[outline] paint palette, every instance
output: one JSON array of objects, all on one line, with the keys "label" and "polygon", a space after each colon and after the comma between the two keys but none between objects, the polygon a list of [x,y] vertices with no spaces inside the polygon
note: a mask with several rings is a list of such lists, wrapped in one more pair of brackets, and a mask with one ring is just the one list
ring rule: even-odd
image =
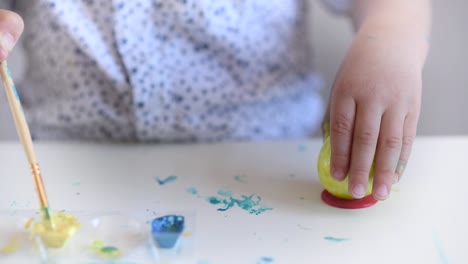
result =
[{"label": "paint palette", "polygon": [[[194,215],[170,212],[156,215],[147,220],[143,217],[115,212],[79,213],[70,213],[78,218],[80,226],[76,234],[69,238],[63,247],[55,248],[46,246],[47,244],[40,235],[33,235],[25,227],[33,214],[26,212],[20,215],[3,214],[0,224],[0,263],[34,263],[34,260],[50,263],[86,263],[91,262],[130,263],[157,263],[161,261],[176,261],[190,255],[193,242],[194,226]],[[159,220],[165,220],[163,228],[158,231],[155,237],[153,223],[164,223]],[[36,220],[40,216],[36,214]]]}]

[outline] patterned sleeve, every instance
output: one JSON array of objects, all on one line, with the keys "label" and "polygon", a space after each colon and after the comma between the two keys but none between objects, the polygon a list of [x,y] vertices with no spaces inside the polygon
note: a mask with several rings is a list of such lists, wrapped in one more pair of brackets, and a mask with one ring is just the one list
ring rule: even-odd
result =
[{"label": "patterned sleeve", "polygon": [[347,15],[350,13],[352,6],[352,0],[322,0],[322,1],[325,5],[327,7],[334,13],[343,15]]}]

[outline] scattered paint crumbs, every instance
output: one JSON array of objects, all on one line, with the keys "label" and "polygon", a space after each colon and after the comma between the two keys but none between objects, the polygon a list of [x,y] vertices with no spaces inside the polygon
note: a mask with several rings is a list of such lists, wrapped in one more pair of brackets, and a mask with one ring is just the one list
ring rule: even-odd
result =
[{"label": "scattered paint crumbs", "polygon": [[307,227],[300,224],[298,224],[297,227],[303,230],[313,230],[313,228]]},{"label": "scattered paint crumbs", "polygon": [[438,234],[434,229],[433,232],[433,238],[435,245],[439,258],[441,264],[449,264],[449,261],[445,253],[444,249],[442,245],[442,242]]},{"label": "scattered paint crumbs", "polygon": [[234,177],[235,181],[242,183],[247,183],[246,176],[244,175],[237,175],[235,176]]},{"label": "scattered paint crumbs", "polygon": [[400,189],[396,188],[392,188],[392,192],[399,193],[400,191]]},{"label": "scattered paint crumbs", "polygon": [[81,185],[81,183],[79,182],[75,182],[71,184],[73,185],[71,186],[76,187]]},{"label": "scattered paint crumbs", "polygon": [[325,240],[336,243],[345,242],[351,240],[348,238],[338,238],[329,236],[325,236],[327,237],[324,237],[324,241]]},{"label": "scattered paint crumbs", "polygon": [[171,182],[175,181],[177,178],[177,176],[173,175],[170,176],[164,179],[159,179],[161,178],[154,176],[156,177],[153,177],[156,182],[160,185],[164,185]]},{"label": "scattered paint crumbs", "polygon": [[260,204],[262,200],[260,196],[256,196],[256,200],[254,200],[254,194],[249,196],[245,195],[241,195],[242,199],[237,199],[231,196],[224,198],[220,198],[215,196],[207,197],[207,201],[214,205],[220,205],[224,206],[217,209],[219,211],[226,211],[232,208],[236,205],[242,209],[252,214],[259,215],[265,212],[273,209],[274,208],[264,206]]},{"label": "scattered paint crumbs", "polygon": [[196,188],[192,187],[193,188],[188,188],[186,191],[191,194],[193,195],[197,195],[198,194],[198,190]]},{"label": "scattered paint crumbs", "polygon": [[[262,198],[253,194],[248,196],[242,194],[240,199],[234,198],[232,192],[224,190],[219,190],[217,193],[222,196],[220,197],[215,196],[203,197],[206,201],[213,205],[219,205],[223,206],[217,209],[219,211],[226,211],[232,208],[236,205],[240,208],[252,214],[259,215],[265,212],[273,209],[273,208],[265,206],[261,204]],[[190,192],[190,193],[194,194],[196,193]],[[253,199],[255,195],[255,200]]]},{"label": "scattered paint crumbs", "polygon": [[229,197],[233,195],[234,194],[230,191],[226,190],[219,190],[217,193],[222,196]]},{"label": "scattered paint crumbs", "polygon": [[297,151],[301,153],[302,153],[307,151],[307,147],[305,145],[301,144],[297,146]]},{"label": "scattered paint crumbs", "polygon": [[257,264],[264,264],[273,263],[274,261],[272,257],[261,257],[257,262]]}]

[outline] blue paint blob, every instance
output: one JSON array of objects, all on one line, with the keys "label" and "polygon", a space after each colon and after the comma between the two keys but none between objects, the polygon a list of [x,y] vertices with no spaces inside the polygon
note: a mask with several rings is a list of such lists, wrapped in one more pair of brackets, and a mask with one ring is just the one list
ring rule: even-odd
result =
[{"label": "blue paint blob", "polygon": [[198,194],[198,190],[196,188],[192,187],[193,188],[188,188],[186,191],[191,194],[193,195],[197,195]]},{"label": "blue paint blob", "polygon": [[325,236],[327,237],[323,237],[325,238],[323,239],[331,242],[338,243],[348,241],[351,239],[347,238],[338,238],[329,236]]},{"label": "blue paint blob", "polygon": [[267,264],[275,262],[273,261],[275,260],[271,257],[262,257],[255,263],[260,264]]},{"label": "blue paint blob", "polygon": [[164,185],[171,182],[175,181],[177,178],[177,176],[173,175],[170,176],[164,179],[160,179],[159,177],[153,177],[156,182],[160,185]]},{"label": "blue paint blob", "polygon": [[183,231],[185,226],[185,220],[183,216],[177,215],[168,215],[163,217],[155,218],[152,222],[152,233],[153,237],[158,244],[162,248],[170,248],[174,247]]}]

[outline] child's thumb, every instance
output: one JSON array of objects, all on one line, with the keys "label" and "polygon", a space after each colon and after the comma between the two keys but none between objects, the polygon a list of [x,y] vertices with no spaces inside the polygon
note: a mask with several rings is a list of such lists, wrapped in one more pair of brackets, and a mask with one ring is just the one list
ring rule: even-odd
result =
[{"label": "child's thumb", "polygon": [[6,59],[10,51],[12,50],[23,31],[24,27],[24,23],[21,17],[17,14],[13,12],[5,10],[0,10],[0,62]]}]

